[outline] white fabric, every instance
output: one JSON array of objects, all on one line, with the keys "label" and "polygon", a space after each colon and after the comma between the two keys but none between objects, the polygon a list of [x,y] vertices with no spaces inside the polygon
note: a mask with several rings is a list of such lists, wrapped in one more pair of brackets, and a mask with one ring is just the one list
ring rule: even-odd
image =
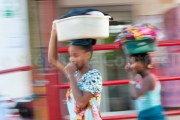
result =
[{"label": "white fabric", "polygon": [[104,16],[104,14],[102,12],[98,11],[93,11],[85,13],[88,15],[99,16]]}]

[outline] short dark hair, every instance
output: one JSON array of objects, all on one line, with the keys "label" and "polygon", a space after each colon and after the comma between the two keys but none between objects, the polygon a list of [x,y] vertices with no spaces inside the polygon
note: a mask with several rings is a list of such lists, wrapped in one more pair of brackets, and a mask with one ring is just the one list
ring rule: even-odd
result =
[{"label": "short dark hair", "polygon": [[90,39],[92,40],[91,44],[84,45],[76,44],[72,44],[75,46],[79,46],[84,50],[87,52],[91,52],[91,56],[92,56],[93,50],[93,45],[95,45],[97,40],[95,39]]},{"label": "short dark hair", "polygon": [[131,54],[130,57],[134,57],[136,62],[143,62],[146,66],[147,68],[149,64],[150,66],[151,62],[151,59],[148,53],[139,53],[137,54]]},{"label": "short dark hair", "polygon": [[85,51],[89,52],[93,52],[93,45],[97,44],[96,43],[96,40],[94,39],[92,39],[92,43],[87,45],[81,45],[81,46]]}]

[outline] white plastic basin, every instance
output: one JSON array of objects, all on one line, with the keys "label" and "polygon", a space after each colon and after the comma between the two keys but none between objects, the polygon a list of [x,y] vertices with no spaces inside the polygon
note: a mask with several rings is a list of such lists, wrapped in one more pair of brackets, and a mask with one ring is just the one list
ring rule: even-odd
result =
[{"label": "white plastic basin", "polygon": [[109,37],[109,16],[95,16],[85,15],[83,16],[76,16],[63,19],[54,21],[56,24],[57,33],[58,41],[62,42],[67,41],[69,41],[75,39],[91,38],[96,39],[103,39]]}]

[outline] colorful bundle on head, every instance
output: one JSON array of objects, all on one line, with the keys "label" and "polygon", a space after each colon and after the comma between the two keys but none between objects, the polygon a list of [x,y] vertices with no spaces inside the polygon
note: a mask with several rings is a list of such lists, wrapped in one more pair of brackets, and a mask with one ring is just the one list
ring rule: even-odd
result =
[{"label": "colorful bundle on head", "polygon": [[150,24],[146,23],[142,24],[139,24],[131,26],[125,29],[116,37],[115,42],[125,42],[131,40],[156,40],[158,35],[158,32],[159,30]]}]

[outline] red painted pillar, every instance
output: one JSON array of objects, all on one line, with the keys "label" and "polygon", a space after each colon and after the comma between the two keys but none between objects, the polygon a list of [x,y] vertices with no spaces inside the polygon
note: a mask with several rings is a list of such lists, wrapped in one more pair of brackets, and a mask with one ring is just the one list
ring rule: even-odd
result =
[{"label": "red painted pillar", "polygon": [[58,80],[57,71],[53,71],[53,73],[47,74],[45,77],[45,79],[49,81],[49,83],[46,88],[47,88],[47,100],[48,110],[49,116],[49,120],[62,120],[62,116],[60,112],[61,112],[60,110],[60,106],[59,97],[60,99],[59,93],[59,89],[55,87],[52,87],[58,83]]},{"label": "red painted pillar", "polygon": [[[45,58],[45,79],[49,81],[49,82],[46,87],[47,99],[48,112],[49,116],[49,120],[62,120],[62,117],[60,109],[60,93],[58,88],[53,87],[53,86],[58,84],[59,79],[58,78],[58,73],[56,69],[48,64],[47,59],[47,49],[43,49],[42,51]],[[56,17],[56,9],[55,4],[56,0],[39,0],[38,3],[40,20],[40,24],[41,38],[41,42],[43,47],[48,48],[51,31],[52,26],[52,22]]]}]

